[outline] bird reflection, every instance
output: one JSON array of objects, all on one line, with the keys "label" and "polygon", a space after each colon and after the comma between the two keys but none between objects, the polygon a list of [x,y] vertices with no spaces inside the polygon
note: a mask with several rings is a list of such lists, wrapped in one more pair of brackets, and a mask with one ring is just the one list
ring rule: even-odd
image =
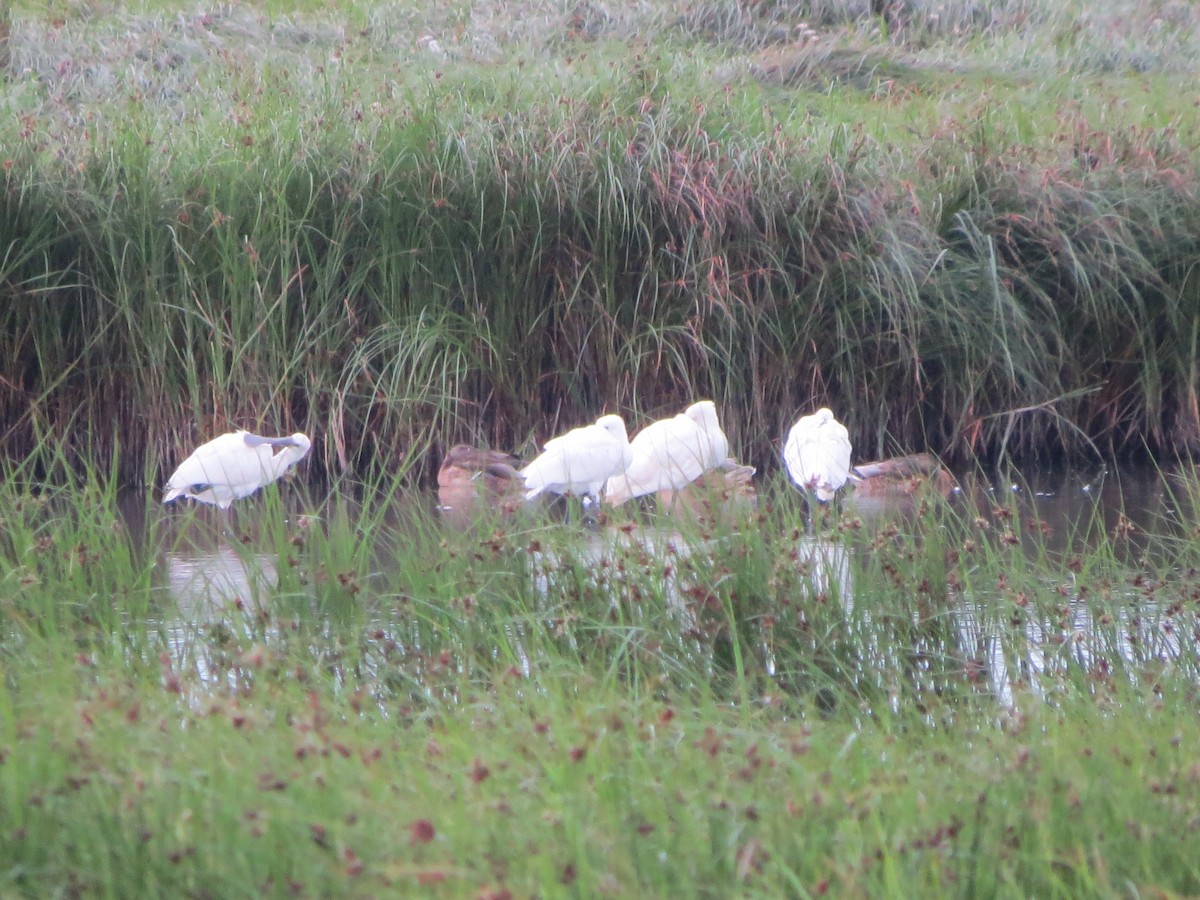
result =
[{"label": "bird reflection", "polygon": [[278,581],[275,561],[267,555],[240,553],[228,545],[222,545],[210,552],[173,552],[165,554],[168,590],[176,602],[181,620],[193,620],[204,617],[208,613],[241,603],[254,603]]}]

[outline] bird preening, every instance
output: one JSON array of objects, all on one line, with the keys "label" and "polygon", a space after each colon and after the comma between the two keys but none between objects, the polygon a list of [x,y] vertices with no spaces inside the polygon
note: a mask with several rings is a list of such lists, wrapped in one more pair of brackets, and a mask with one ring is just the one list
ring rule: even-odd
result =
[{"label": "bird preening", "polygon": [[847,428],[835,419],[829,408],[821,408],[814,414],[800,418],[790,429],[783,447],[783,460],[790,477],[801,489],[812,494],[821,502],[829,502],[846,481],[849,475],[851,448]]},{"label": "bird preening", "polygon": [[526,500],[531,499],[544,492],[579,495],[595,503],[608,479],[625,471],[631,463],[633,458],[624,421],[619,415],[602,415],[594,424],[576,428],[546,442],[542,453],[520,472],[526,487]]},{"label": "bird preening", "polygon": [[783,446],[783,459],[790,478],[809,497],[809,530],[813,528],[814,508],[812,504],[813,499],[822,504],[828,503],[845,483],[849,475],[851,448],[847,428],[835,419],[829,408],[821,408],[816,413],[798,419],[789,431]]},{"label": "bird preening", "polygon": [[459,525],[469,524],[472,515],[482,509],[494,508],[505,514],[513,512],[523,504],[526,487],[519,470],[523,463],[517,456],[501,451],[476,448],[462,443],[453,446],[447,451],[437,474],[439,507],[445,515]]},{"label": "bird preening", "polygon": [[706,400],[692,404],[683,412],[669,419],[658,420],[644,427],[630,442],[631,459],[627,468],[607,478],[604,490],[604,501],[612,505],[618,505],[636,497],[667,490],[676,491],[693,482],[705,473],[723,464],[728,455],[728,441],[719,424],[714,403]]},{"label": "bird preening", "polygon": [[264,486],[275,481],[307,455],[311,447],[311,440],[301,432],[282,437],[266,437],[240,430],[217,437],[198,447],[175,471],[167,481],[162,502],[170,503],[180,498],[187,498],[227,510],[234,500],[249,496]]},{"label": "bird preening", "polygon": [[[755,497],[752,467],[739,465],[729,454],[729,444],[711,399],[695,402],[675,416],[649,423],[630,440],[622,417],[612,413],[546,441],[542,452],[527,465],[510,453],[458,444],[449,449],[438,472],[439,501],[444,509],[463,511],[489,505],[507,514],[546,492],[582,496],[586,508],[603,500],[613,507],[645,495],[656,495],[660,509],[688,511],[706,518],[716,518],[717,505],[732,503],[752,508]],[[814,507],[829,503],[847,482],[865,497],[910,494],[926,483],[947,495],[954,481],[931,455],[919,454],[850,467],[851,446],[847,430],[827,407],[798,419],[791,427],[781,448],[785,470],[810,501],[810,529]],[[163,503],[185,498],[227,509],[232,503],[273,482],[306,457],[313,445],[304,433],[269,438],[240,430],[219,436],[197,448],[166,481]]]}]

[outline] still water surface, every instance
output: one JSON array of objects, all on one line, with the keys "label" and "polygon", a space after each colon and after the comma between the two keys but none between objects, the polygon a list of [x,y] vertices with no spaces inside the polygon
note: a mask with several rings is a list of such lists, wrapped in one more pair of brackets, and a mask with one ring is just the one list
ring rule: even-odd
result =
[{"label": "still water surface", "polygon": [[[1096,623],[1090,606],[1067,597],[1056,615],[1024,615],[1015,629],[996,612],[997,595],[964,594],[940,616],[936,629],[917,630],[901,661],[895,643],[880,639],[881,625],[856,593],[854,549],[806,534],[798,539],[793,556],[811,597],[835,598],[844,611],[846,628],[856,636],[862,649],[861,678],[878,677],[878,672],[920,668],[922,659],[945,661],[951,646],[956,665],[931,665],[913,674],[935,692],[938,678],[965,677],[1005,707],[1014,707],[1021,696],[1046,697],[1057,680],[1100,674],[1117,657],[1133,671],[1179,665],[1196,670],[1196,635],[1153,601],[1113,606],[1108,622]],[[1173,482],[1174,474],[1151,468],[1042,471],[1019,478],[964,478],[959,498],[980,508],[1014,508],[1022,543],[1030,553],[1086,554],[1101,534],[1122,531],[1125,551],[1133,557],[1144,550],[1151,535],[1187,539],[1196,518],[1184,491]],[[227,667],[212,666],[205,650],[215,629],[224,628],[232,613],[263,608],[278,583],[279,550],[257,546],[239,530],[239,541],[230,543],[228,523],[207,509],[193,512],[163,511],[172,519],[171,544],[158,550],[161,570],[174,611],[164,622],[173,655],[196,672],[202,685],[233,687]],[[563,553],[571,553],[570,564],[598,567],[633,547],[645,556],[677,559],[690,552],[687,542],[668,529],[648,526],[634,529],[583,530],[569,548],[531,551],[527,571],[535,589],[544,596],[554,594]],[[903,522],[914,506],[911,497],[848,498],[845,509],[868,523]],[[677,605],[680,629],[694,626],[684,595],[689,587],[674,566],[665,566],[661,591],[666,603]],[[417,497],[398,502],[390,512],[393,535],[411,526],[411,520],[428,521],[435,498]],[[402,649],[412,645],[402,626],[380,610],[381,620],[370,625]],[[526,674],[532,669],[519,632],[525,623],[506,636]],[[764,639],[761,650],[763,668],[773,677],[775,663],[771,643]],[[464,521],[460,511],[444,511],[442,527],[454,532]],[[242,523],[252,520],[258,508],[252,499],[237,510]],[[379,554],[377,575],[386,581],[387,552]],[[1031,537],[1030,523],[1037,523],[1037,535]]]}]

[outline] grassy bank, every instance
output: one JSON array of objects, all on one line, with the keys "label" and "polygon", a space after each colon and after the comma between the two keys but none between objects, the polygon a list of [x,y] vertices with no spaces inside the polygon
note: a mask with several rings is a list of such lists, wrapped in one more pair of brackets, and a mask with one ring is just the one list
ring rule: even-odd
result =
[{"label": "grassy bank", "polygon": [[1108,896],[1129,892],[1196,893],[1200,781],[1196,769],[1196,542],[1088,521],[1056,551],[1026,506],[926,501],[906,520],[837,518],[820,540],[806,536],[802,509],[790,493],[771,494],[749,527],[706,529],[652,520],[596,535],[550,523],[538,512],[459,533],[407,498],[358,505],[272,489],[229,521],[204,510],[165,516],[150,497],[121,514],[107,473],[74,490],[31,498],[10,480],[0,485],[0,610],[0,893],[106,896],[372,895],[418,891],[425,896],[847,896]]},{"label": "grassy bank", "polygon": [[715,397],[739,453],[767,465],[788,422],[817,403],[835,406],[863,456],[920,447],[958,458],[1007,452],[1046,454],[1193,450],[1200,432],[1197,402],[1198,121],[1190,97],[1197,14],[1185,5],[1137,4],[1109,12],[1024,1],[913,10],[888,24],[852,4],[649,6],[632,15],[585,4],[447,10],[351,4],[288,14],[233,3],[205,13],[164,5],[115,9],[102,3],[12,11],[2,125],[0,454],[19,459],[44,440],[64,441],[79,461],[108,459],[120,434],[122,477],[150,480],[194,441],[235,425],[314,434],[316,470],[404,472],[426,452],[465,438],[519,450],[606,410],[640,421],[702,395]]}]

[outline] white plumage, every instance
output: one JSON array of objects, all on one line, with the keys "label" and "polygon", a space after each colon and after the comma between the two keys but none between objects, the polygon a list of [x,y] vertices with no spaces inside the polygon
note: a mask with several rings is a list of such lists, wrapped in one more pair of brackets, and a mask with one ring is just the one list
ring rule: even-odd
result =
[{"label": "white plumage", "polygon": [[632,457],[624,421],[618,415],[604,415],[591,425],[579,427],[546,442],[543,452],[520,472],[526,487],[526,500],[546,491],[565,494],[581,494],[596,497],[608,478],[624,471],[630,464]]},{"label": "white plumage", "polygon": [[728,441],[720,426],[714,402],[706,400],[691,405],[682,413],[671,418],[655,421],[641,430],[630,443],[632,461],[624,472],[610,477],[605,486],[605,501],[616,506],[636,497],[664,490],[678,490],[697,479],[705,472],[722,465],[728,455]]},{"label": "white plumage", "polygon": [[287,437],[263,437],[241,430],[218,437],[200,446],[178,467],[168,480],[162,501],[167,504],[183,496],[227,510],[234,500],[247,496],[282,476],[287,470],[305,457],[311,448],[311,440],[300,432]]},{"label": "white plumage", "polygon": [[851,446],[846,428],[836,420],[829,408],[821,408],[814,414],[800,418],[789,431],[783,450],[783,458],[790,477],[803,490],[814,493],[821,502],[828,502],[847,479],[850,465]]}]

